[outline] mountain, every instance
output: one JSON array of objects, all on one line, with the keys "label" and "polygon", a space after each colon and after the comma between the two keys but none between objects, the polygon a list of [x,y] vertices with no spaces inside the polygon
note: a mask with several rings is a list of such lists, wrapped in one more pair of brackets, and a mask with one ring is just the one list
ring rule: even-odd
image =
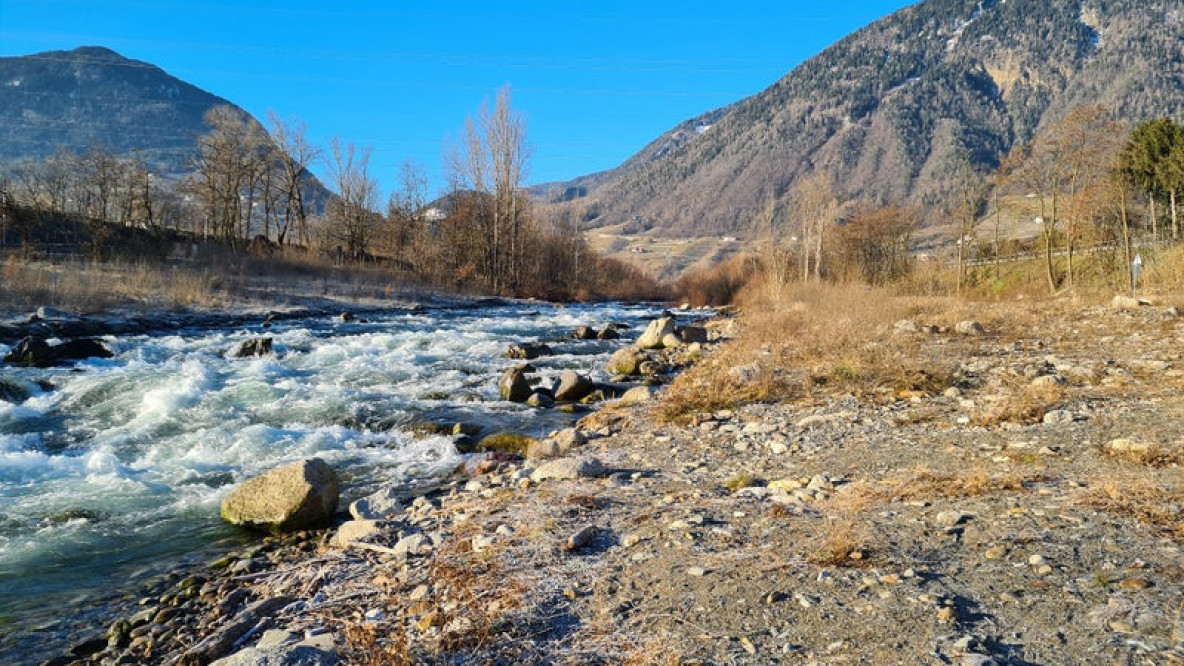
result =
[{"label": "mountain", "polygon": [[798,180],[816,169],[830,174],[843,199],[915,203],[932,210],[949,194],[957,155],[966,155],[979,170],[995,169],[1003,155],[1080,104],[1103,104],[1130,125],[1157,116],[1184,117],[1184,8],[1175,0],[928,0],[897,12],[845,38],[798,67],[763,92],[675,128],[617,169],[545,189],[551,201],[578,201],[580,215],[590,228],[618,225],[671,238],[749,234],[752,217],[770,198],[783,205]]},{"label": "mountain", "polygon": [[80,153],[97,144],[123,156],[138,151],[155,172],[175,176],[189,171],[189,161],[196,152],[196,137],[208,131],[202,121],[203,114],[212,107],[232,103],[170,75],[154,65],[129,59],[103,47],[83,47],[68,51],[55,51],[26,56],[0,58],[0,166],[26,158],[44,158],[62,146]]}]

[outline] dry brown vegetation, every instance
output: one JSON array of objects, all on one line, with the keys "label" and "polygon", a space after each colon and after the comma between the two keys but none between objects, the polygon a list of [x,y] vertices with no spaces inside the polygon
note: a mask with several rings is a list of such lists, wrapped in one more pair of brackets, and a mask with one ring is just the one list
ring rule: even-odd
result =
[{"label": "dry brown vegetation", "polygon": [[821,388],[857,393],[922,391],[938,391],[949,386],[949,370],[912,355],[907,341],[892,340],[892,325],[899,320],[939,310],[943,301],[899,296],[888,290],[857,285],[809,284],[786,286],[777,302],[769,300],[766,288],[759,284],[750,284],[740,298],[744,314],[741,332],[736,340],[724,346],[716,354],[679,376],[666,392],[660,408],[661,417],[669,420],[747,402],[807,399]]},{"label": "dry brown vegetation", "polygon": [[320,301],[369,302],[397,299],[412,294],[429,292],[432,288],[411,278],[376,267],[358,266],[335,268],[295,251],[270,258],[219,256],[198,262],[112,261],[104,262],[77,260],[51,262],[24,260],[13,254],[0,263],[0,312],[16,313],[27,312],[43,305],[78,313],[96,313],[121,308],[139,310],[182,308],[212,309],[240,305],[312,305]]}]

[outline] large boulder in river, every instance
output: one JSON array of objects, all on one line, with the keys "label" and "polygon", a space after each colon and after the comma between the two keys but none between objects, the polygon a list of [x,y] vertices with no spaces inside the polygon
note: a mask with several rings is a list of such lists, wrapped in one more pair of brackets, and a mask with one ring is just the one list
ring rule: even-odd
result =
[{"label": "large boulder in river", "polygon": [[524,402],[529,399],[532,393],[531,387],[522,370],[515,368],[510,368],[504,371],[499,381],[499,394],[502,400],[517,402]]},{"label": "large boulder in river", "polygon": [[263,337],[259,338],[250,338],[239,343],[229,351],[230,358],[239,358],[260,357],[270,355],[273,350],[273,338],[269,337]]},{"label": "large boulder in river", "polygon": [[232,491],[221,503],[221,517],[232,524],[275,532],[286,532],[323,527],[328,525],[338,503],[340,483],[334,470],[321,459],[314,458],[277,468],[246,481]]},{"label": "large boulder in river", "polygon": [[614,327],[610,326],[597,333],[596,337],[600,340],[616,340],[620,338],[620,335]]},{"label": "large boulder in river", "polygon": [[560,376],[558,386],[555,391],[555,400],[562,402],[578,402],[595,391],[596,387],[590,379],[572,370],[566,370]]},{"label": "large boulder in river", "polygon": [[22,403],[30,397],[29,391],[23,386],[13,381],[0,377],[0,401],[16,404]]},{"label": "large boulder in river", "polygon": [[97,340],[89,338],[74,339],[55,345],[50,345],[43,339],[32,337],[26,337],[16,344],[2,360],[7,363],[30,367],[43,368],[69,364],[69,362],[91,358],[111,358],[114,354]]},{"label": "large boulder in river", "polygon": [[636,342],[635,346],[641,349],[659,349],[663,348],[663,340],[669,335],[674,335],[676,331],[675,321],[673,317],[662,317],[651,322],[645,331]]}]

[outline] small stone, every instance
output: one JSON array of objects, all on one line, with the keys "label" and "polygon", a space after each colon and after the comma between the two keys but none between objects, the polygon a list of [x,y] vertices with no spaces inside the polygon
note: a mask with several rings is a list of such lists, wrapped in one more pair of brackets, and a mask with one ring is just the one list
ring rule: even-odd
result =
[{"label": "small stone", "polygon": [[435,612],[429,612],[423,616],[417,621],[416,626],[417,630],[422,633],[438,623],[439,617]]},{"label": "small stone", "polygon": [[951,510],[949,511],[943,511],[938,513],[935,518],[935,524],[942,527],[953,527],[961,524],[970,518],[970,514],[960,511]]},{"label": "small stone", "polygon": [[709,571],[708,569],[701,567],[696,566],[694,567],[689,567],[686,571],[687,574],[694,577],[701,577],[706,575]]},{"label": "small stone", "polygon": [[1151,587],[1151,582],[1144,578],[1139,578],[1128,578],[1123,580],[1119,583],[1119,587],[1123,589],[1134,590],[1143,590]]},{"label": "small stone", "polygon": [[967,320],[956,323],[955,332],[961,335],[978,336],[984,335],[986,331],[982,324],[976,321],[971,320]]},{"label": "small stone", "polygon": [[593,478],[606,476],[608,472],[607,468],[596,458],[562,458],[545,462],[539,465],[531,475],[531,480],[535,482],[550,479],[566,479]]},{"label": "small stone", "polygon": [[1110,629],[1118,633],[1123,633],[1127,634],[1134,633],[1135,629],[1131,624],[1116,620],[1108,623]]},{"label": "small stone", "polygon": [[944,624],[951,624],[957,621],[957,613],[955,608],[946,606],[938,609],[937,616],[938,621]]},{"label": "small stone", "polygon": [[472,551],[475,553],[482,553],[490,549],[494,545],[494,540],[491,536],[478,534],[472,537],[471,542]]},{"label": "small stone", "polygon": [[1003,546],[994,546],[986,550],[983,555],[987,560],[996,560],[1001,559],[1007,555],[1007,549]]},{"label": "small stone", "polygon": [[1033,566],[1037,566],[1041,565],[1045,563],[1045,559],[1042,555],[1034,554],[1028,558],[1028,563]]},{"label": "small stone", "polygon": [[582,548],[592,541],[599,529],[593,525],[587,525],[569,537],[564,543],[563,548],[568,551],[575,551]]}]

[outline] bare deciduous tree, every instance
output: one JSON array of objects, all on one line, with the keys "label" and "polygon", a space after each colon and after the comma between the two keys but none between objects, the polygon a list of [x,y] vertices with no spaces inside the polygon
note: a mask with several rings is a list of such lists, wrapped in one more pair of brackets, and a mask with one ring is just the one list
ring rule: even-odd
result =
[{"label": "bare deciduous tree", "polygon": [[377,181],[369,174],[370,148],[359,149],[352,143],[343,143],[339,138],[333,138],[330,147],[332,176],[338,195],[330,201],[327,211],[330,226],[329,231],[331,238],[343,244],[350,257],[357,261],[365,259],[380,225],[381,218],[376,211],[378,191]]}]

